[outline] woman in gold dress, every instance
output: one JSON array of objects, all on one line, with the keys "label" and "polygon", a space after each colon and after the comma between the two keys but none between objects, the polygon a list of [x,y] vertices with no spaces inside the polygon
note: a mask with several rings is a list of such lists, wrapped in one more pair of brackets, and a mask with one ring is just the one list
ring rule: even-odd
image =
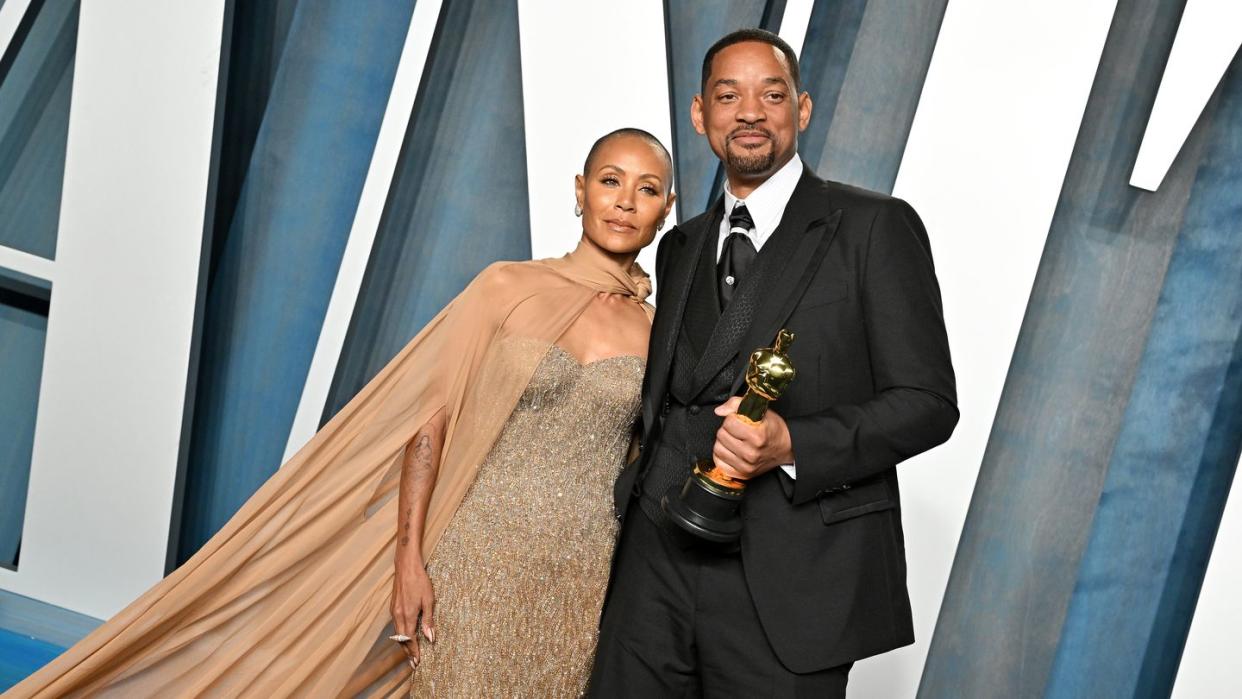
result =
[{"label": "woman in gold dress", "polygon": [[672,210],[671,160],[656,138],[640,130],[622,129],[597,141],[575,186],[584,231],[577,249],[562,258],[493,264],[478,276],[251,498],[191,559],[69,650],[5,694],[5,698],[82,696],[148,697],[521,696],[576,696],[586,685],[614,539],[611,486],[631,440],[650,328],[649,280],[633,261]]},{"label": "woman in gold dress", "polygon": [[[411,442],[403,463],[392,610],[396,632],[415,667],[414,696],[577,696],[589,674],[616,531],[611,489],[627,452],[638,407],[650,326],[649,313],[630,296],[600,292],[552,347],[518,338],[507,340],[506,356],[523,365],[538,355],[537,367],[426,567],[421,546],[425,513],[431,497],[445,422],[439,413]],[[624,131],[600,139],[576,180],[577,208],[583,223],[582,243],[572,256],[592,256],[621,270],[630,270],[639,251],[650,243],[672,207],[670,160],[659,142],[645,133]]]}]

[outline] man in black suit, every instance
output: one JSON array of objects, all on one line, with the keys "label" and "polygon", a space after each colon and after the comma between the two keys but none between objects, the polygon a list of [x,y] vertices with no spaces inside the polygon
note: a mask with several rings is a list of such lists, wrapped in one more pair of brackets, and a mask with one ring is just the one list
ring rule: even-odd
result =
[{"label": "man in black suit", "polygon": [[[928,238],[916,212],[899,199],[818,179],[797,157],[797,135],[811,120],[812,99],[800,90],[796,56],[776,34],[744,29],[720,39],[704,58],[702,93],[692,103],[692,121],[725,166],[726,192],[708,211],[668,232],[659,243],[656,266],[658,297],[644,386],[642,452],[616,482],[616,506],[623,522],[590,689],[595,696],[843,696],[852,662],[913,642],[896,464],[946,441],[957,422],[955,383]],[[676,528],[659,506],[661,497],[687,479],[693,460],[710,456],[726,473],[747,479],[741,543],[730,548],[702,542]],[[797,334],[789,355],[798,376],[757,427],[734,417],[748,353],[771,343],[781,327]]]}]

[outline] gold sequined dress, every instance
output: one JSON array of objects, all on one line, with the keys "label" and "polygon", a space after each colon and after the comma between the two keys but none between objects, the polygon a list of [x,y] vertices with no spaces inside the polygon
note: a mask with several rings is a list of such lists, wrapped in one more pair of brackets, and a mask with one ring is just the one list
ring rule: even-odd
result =
[{"label": "gold sequined dress", "polygon": [[644,362],[635,356],[610,357],[583,365],[556,345],[545,354],[428,564],[436,595],[436,645],[422,644],[422,663],[414,674],[413,697],[560,697],[581,695],[589,675],[597,636],[598,621],[617,529],[612,506],[612,487],[629,447],[632,426],[638,411]]}]

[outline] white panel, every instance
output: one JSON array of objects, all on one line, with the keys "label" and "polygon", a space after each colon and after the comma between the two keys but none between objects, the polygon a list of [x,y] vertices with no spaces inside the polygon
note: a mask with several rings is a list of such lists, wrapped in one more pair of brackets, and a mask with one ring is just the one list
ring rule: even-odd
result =
[{"label": "white panel", "polygon": [[3,588],[96,617],[110,616],[164,574],[185,395],[206,203],[224,11],[224,0],[172,4],[158,0],[83,2],[78,34],[56,263],[19,571],[0,571]]},{"label": "white panel", "polygon": [[1242,534],[1242,481],[1235,475],[1231,495],[1224,511],[1177,674],[1172,694],[1173,699],[1233,699],[1239,695],[1238,662],[1238,630],[1242,619]]},{"label": "white panel", "polygon": [[1115,7],[1115,0],[1053,0],[1037,3],[954,0],[949,2],[894,192],[909,201],[921,215],[931,236],[956,372],[961,420],[950,443],[900,466],[916,644],[856,665],[851,677],[851,690],[858,697],[914,697],[959,537],[1052,218]]},{"label": "white panel", "polygon": [[0,7],[0,56],[4,55],[13,39],[17,29],[30,6],[30,0],[6,0]]},{"label": "white panel", "polygon": [[415,6],[374,151],[330,301],[282,460],[287,461],[311,438],[318,429],[355,307],[384,207],[388,197],[400,151],[411,115],[442,4],[441,0],[420,0]]},{"label": "white panel", "polygon": [[52,282],[55,266],[53,261],[15,249],[0,245],[0,267],[5,268]]},{"label": "white panel", "polygon": [[779,34],[790,46],[796,55],[801,56],[806,35],[814,5],[814,0],[787,0],[785,6],[781,20]]},{"label": "white panel", "polygon": [[[574,215],[574,176],[580,173],[589,147],[599,136],[623,126],[647,129],[672,149],[663,8],[661,0],[637,0],[620,4],[596,0],[561,3],[519,0],[518,7],[533,258],[560,256],[574,248],[581,236],[581,223]],[[654,272],[655,244],[651,244],[638,259],[649,274]],[[625,38],[615,44],[601,42],[601,31],[611,38]],[[678,220],[674,211],[664,230]]]},{"label": "white panel", "polygon": [[1242,43],[1242,3],[1237,0],[1189,0],[1183,12],[1176,37],[1133,170],[1130,185],[1151,191],[1156,191]]}]

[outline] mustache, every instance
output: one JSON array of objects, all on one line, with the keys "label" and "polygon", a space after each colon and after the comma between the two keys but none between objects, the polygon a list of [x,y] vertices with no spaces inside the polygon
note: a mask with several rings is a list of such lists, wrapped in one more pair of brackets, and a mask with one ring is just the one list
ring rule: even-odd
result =
[{"label": "mustache", "polygon": [[742,126],[731,132],[728,137],[731,140],[737,137],[742,136],[762,135],[770,139],[774,138],[773,132],[758,126]]}]

